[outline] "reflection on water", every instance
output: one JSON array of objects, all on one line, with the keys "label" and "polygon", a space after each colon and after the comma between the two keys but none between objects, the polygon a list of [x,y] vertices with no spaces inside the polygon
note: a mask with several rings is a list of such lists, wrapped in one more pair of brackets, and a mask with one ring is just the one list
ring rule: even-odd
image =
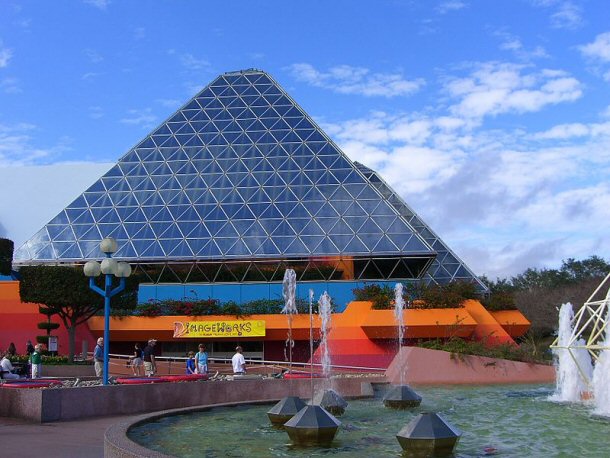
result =
[{"label": "reflection on water", "polygon": [[402,411],[385,408],[380,399],[351,401],[342,418],[342,425],[331,448],[301,448],[293,446],[284,431],[271,426],[265,413],[269,405],[220,408],[194,414],[168,417],[134,428],[129,434],[131,439],[149,448],[180,457],[247,457],[286,456],[291,457],[322,456],[353,457],[402,456],[400,447],[395,437],[396,433],[421,411],[435,411],[441,413],[447,421],[464,432],[456,450],[456,457],[552,457],[556,456],[593,457],[608,456],[607,446],[610,435],[610,423],[591,416],[591,411],[582,405],[558,404],[546,400],[553,389],[549,385],[548,386],[433,387],[416,389],[424,399],[417,409]]}]

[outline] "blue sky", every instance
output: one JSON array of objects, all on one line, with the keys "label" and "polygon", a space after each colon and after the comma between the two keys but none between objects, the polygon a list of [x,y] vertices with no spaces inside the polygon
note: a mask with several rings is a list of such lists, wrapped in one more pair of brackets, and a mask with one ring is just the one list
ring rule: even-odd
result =
[{"label": "blue sky", "polygon": [[0,6],[0,235],[22,244],[145,135],[220,73],[253,67],[268,71],[351,157],[377,170],[475,272],[493,277],[517,274],[527,267],[555,267],[567,257],[584,258],[594,254],[610,259],[610,9],[605,1],[547,0],[445,1],[169,2],[101,0],[38,2],[2,0]]}]

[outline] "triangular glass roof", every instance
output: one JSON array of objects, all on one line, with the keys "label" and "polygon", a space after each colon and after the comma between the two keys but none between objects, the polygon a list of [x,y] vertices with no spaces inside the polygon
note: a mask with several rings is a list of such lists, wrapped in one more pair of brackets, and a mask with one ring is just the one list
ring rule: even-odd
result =
[{"label": "triangular glass roof", "polygon": [[120,248],[115,257],[132,262],[213,260],[335,256],[401,256],[434,257],[436,252],[387,196],[372,183],[268,74],[257,69],[222,74],[122,157],[112,168],[15,252],[15,263],[78,262],[102,256],[97,245],[102,237],[113,236]]},{"label": "triangular glass roof", "polygon": [[[404,201],[375,171],[355,161],[354,164],[393,206],[426,241],[437,253],[437,256],[427,270],[423,278],[429,282],[444,284],[454,281],[464,281],[475,282],[480,290],[487,291],[487,287],[468,267],[440,238]],[[390,233],[399,228],[392,226],[386,229]]]}]

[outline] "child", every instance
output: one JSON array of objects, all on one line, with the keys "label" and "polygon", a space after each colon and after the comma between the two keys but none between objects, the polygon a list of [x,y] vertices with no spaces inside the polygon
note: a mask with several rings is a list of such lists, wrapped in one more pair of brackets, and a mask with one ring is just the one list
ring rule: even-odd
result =
[{"label": "child", "polygon": [[196,374],[196,369],[195,364],[194,353],[195,352],[192,351],[188,352],[188,358],[186,362],[186,374],[189,375]]},{"label": "child", "polygon": [[30,355],[31,373],[31,378],[33,379],[41,377],[42,361],[42,356],[41,354],[42,348],[41,344],[37,344],[34,348],[34,352]]}]

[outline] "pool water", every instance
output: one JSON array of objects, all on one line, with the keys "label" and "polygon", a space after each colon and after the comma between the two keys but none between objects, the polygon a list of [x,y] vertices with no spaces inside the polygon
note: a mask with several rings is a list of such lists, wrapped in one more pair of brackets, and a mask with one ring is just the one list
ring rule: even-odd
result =
[{"label": "pool water", "polygon": [[415,389],[424,399],[418,409],[398,411],[385,408],[379,398],[351,401],[344,415],[340,417],[342,425],[331,448],[301,448],[292,445],[285,431],[271,426],[265,413],[271,405],[261,405],[218,408],[191,414],[166,417],[131,429],[128,434],[132,440],[148,448],[179,457],[256,457],[279,456],[295,457],[316,456],[358,457],[401,456],[402,451],[395,437],[396,433],[421,411],[436,411],[464,433],[456,450],[456,457],[498,456],[503,457],[610,457],[610,422],[592,416],[589,408],[579,405],[553,403],[547,400],[552,391],[552,386],[533,385],[518,386],[461,387],[429,387]]}]

